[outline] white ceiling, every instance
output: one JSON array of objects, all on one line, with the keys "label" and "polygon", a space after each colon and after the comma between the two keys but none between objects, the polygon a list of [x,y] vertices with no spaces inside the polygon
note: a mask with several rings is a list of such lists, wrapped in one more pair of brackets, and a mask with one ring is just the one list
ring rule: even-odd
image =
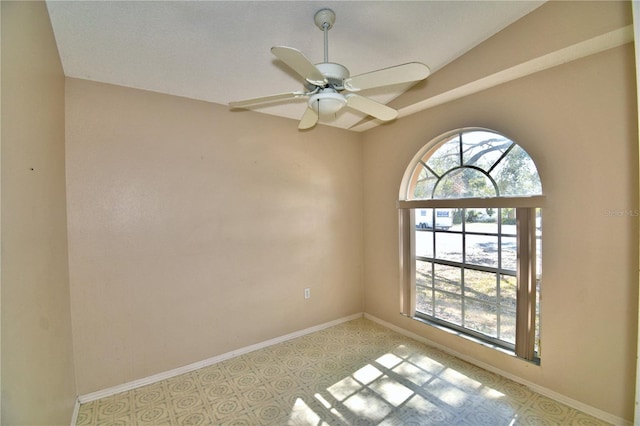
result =
[{"label": "white ceiling", "polygon": [[[343,64],[354,75],[416,60],[425,64],[434,72],[542,4],[543,1],[235,1],[67,1],[49,0],[47,4],[65,75],[75,77],[224,104],[232,101],[304,89],[300,78],[272,55],[269,48],[279,45],[297,48],[315,63],[323,61],[323,33],[314,25],[313,16],[317,10],[328,7],[335,11],[337,18],[334,26],[329,32],[329,61]],[[264,113],[299,119],[306,108],[306,99],[296,100],[256,109]],[[409,84],[358,93],[385,103],[402,93]],[[361,114],[343,110],[335,117],[320,122],[347,129],[363,118]]]}]

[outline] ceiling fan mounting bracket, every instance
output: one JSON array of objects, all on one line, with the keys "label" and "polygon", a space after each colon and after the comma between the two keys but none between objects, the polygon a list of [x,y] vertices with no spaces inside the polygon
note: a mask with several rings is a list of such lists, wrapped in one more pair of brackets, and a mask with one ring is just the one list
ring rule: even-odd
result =
[{"label": "ceiling fan mounting bracket", "polygon": [[325,9],[318,10],[314,16],[314,21],[316,25],[320,30],[325,31],[325,24],[327,30],[332,28],[333,24],[335,23],[336,15],[331,9],[325,8]]}]

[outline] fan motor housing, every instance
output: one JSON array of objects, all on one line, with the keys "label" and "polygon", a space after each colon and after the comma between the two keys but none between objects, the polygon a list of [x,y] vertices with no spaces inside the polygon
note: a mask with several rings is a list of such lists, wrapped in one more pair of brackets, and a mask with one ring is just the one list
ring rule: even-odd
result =
[{"label": "fan motor housing", "polygon": [[[315,64],[315,65],[325,77],[329,81],[328,86],[333,88],[338,91],[344,90],[344,86],[343,84],[344,80],[350,77],[350,74],[348,69],[342,65],[337,63],[324,62],[324,63]],[[311,90],[317,86],[315,86],[307,83],[307,87]]]}]

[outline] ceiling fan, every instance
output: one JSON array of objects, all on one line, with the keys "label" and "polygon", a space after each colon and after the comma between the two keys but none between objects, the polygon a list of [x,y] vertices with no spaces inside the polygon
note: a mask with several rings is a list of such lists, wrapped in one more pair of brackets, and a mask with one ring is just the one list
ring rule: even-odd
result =
[{"label": "ceiling fan", "polygon": [[322,115],[334,114],[346,107],[359,111],[383,121],[394,120],[398,114],[396,110],[381,103],[355,93],[361,90],[423,80],[430,74],[429,68],[421,63],[413,62],[382,69],[350,77],[349,70],[341,64],[328,62],[328,31],[334,25],[336,14],[330,9],[320,9],[314,16],[314,22],[324,33],[324,62],[315,65],[300,51],[294,48],[282,46],[271,47],[271,52],[304,79],[305,91],[296,91],[238,101],[228,103],[231,108],[246,108],[259,104],[303,97],[308,97],[308,107],[301,118],[298,128],[302,130],[314,127]]}]

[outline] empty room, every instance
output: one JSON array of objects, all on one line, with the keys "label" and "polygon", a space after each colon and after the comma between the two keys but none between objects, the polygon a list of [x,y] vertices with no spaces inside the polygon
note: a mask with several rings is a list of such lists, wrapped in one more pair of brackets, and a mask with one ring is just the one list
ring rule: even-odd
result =
[{"label": "empty room", "polygon": [[638,425],[639,170],[635,4],[627,1],[1,1],[1,281],[1,425]]}]

